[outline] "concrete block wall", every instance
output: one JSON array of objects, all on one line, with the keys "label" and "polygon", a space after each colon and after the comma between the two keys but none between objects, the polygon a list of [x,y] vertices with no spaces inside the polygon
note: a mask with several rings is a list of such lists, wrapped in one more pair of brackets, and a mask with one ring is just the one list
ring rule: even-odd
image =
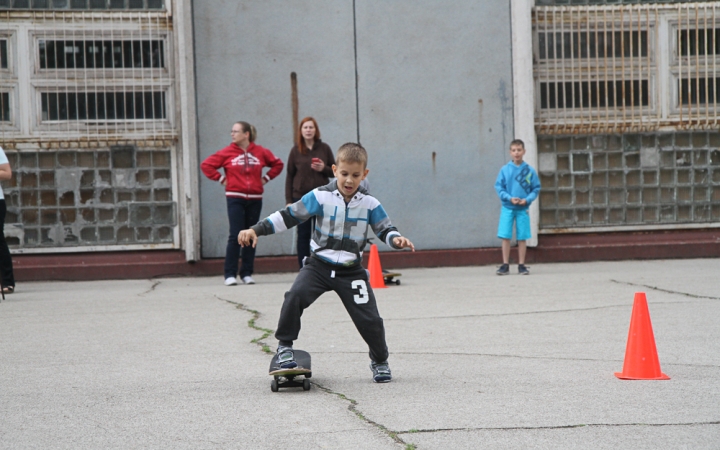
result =
[{"label": "concrete block wall", "polygon": [[538,136],[539,170],[542,186],[540,198],[540,229],[555,228],[715,222],[720,221],[720,132],[681,132],[666,133],[584,136]]},{"label": "concrete block wall", "polygon": [[100,142],[78,143],[86,148],[72,148],[72,144],[43,144],[43,148],[32,150],[5,149],[13,171],[13,178],[3,183],[7,209],[5,232],[10,248],[33,248],[174,243],[174,229],[177,225],[177,206],[174,200],[171,170],[172,146],[171,141],[142,141],[138,142],[121,142],[115,145]]}]

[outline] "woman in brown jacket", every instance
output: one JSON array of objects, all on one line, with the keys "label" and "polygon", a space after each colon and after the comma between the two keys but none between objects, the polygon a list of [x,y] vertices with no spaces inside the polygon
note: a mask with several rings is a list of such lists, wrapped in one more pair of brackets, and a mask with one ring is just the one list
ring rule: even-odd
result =
[{"label": "woman in brown jacket", "polygon": [[[329,177],[333,176],[332,167],[335,163],[334,157],[331,148],[320,140],[320,130],[314,118],[305,116],[299,123],[299,129],[297,141],[290,152],[287,163],[287,172],[285,194],[287,205],[297,202],[304,195],[316,188],[329,183]],[[297,226],[297,252],[299,265],[302,269],[304,258],[310,256],[310,240],[315,220],[311,219]]]}]

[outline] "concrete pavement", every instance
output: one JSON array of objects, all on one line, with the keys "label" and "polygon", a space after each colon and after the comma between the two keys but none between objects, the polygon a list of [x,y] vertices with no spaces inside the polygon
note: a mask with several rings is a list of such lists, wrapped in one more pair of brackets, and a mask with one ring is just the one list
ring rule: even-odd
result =
[{"label": "concrete pavement", "polygon": [[[224,287],[221,277],[115,281],[22,283],[0,306],[0,448],[232,448],[251,449],[292,448],[423,449],[525,448],[720,448],[720,299],[720,260],[704,259],[533,265],[531,276],[495,276],[493,266],[403,270],[402,285],[375,291],[385,322],[394,382],[382,385],[371,383],[367,350],[335,294],[324,294],[304,315],[301,335],[295,346],[313,353],[313,389],[271,392],[263,344],[275,348],[275,339],[262,336],[275,326],[283,295],[294,279],[294,274],[260,274],[254,286]],[[663,371],[673,379],[667,381],[621,381],[612,374],[622,368],[633,298],[634,291],[646,291]]]}]

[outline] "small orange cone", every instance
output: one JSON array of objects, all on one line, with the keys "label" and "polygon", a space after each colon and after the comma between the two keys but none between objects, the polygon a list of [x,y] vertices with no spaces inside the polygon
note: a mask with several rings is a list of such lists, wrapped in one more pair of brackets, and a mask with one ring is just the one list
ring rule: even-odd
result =
[{"label": "small orange cone", "polygon": [[616,372],[615,376],[621,379],[638,380],[666,380],[671,379],[661,371],[645,293],[639,292],[635,294],[623,368],[621,373]]},{"label": "small orange cone", "polygon": [[369,260],[368,265],[368,270],[370,274],[370,284],[373,289],[386,288],[378,251],[376,244],[371,244]]}]

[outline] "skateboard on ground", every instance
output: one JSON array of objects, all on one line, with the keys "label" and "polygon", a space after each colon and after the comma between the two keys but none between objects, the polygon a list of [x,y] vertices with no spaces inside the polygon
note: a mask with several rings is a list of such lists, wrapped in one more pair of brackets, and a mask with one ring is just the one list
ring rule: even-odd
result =
[{"label": "skateboard on ground", "polygon": [[[271,383],[271,390],[276,393],[280,388],[301,387],[306,391],[310,390],[311,386],[309,379],[312,375],[311,366],[311,355],[305,351],[293,349],[294,358],[298,366],[290,369],[284,369],[280,368],[277,362],[277,354],[272,357],[268,374],[274,377]],[[301,381],[296,381],[295,378],[301,374],[305,378]]]},{"label": "skateboard on ground", "polygon": [[402,282],[398,279],[394,279],[401,276],[402,274],[398,272],[393,272],[385,270],[383,270],[383,274],[384,280],[386,284],[391,284],[400,285],[401,283]]}]

